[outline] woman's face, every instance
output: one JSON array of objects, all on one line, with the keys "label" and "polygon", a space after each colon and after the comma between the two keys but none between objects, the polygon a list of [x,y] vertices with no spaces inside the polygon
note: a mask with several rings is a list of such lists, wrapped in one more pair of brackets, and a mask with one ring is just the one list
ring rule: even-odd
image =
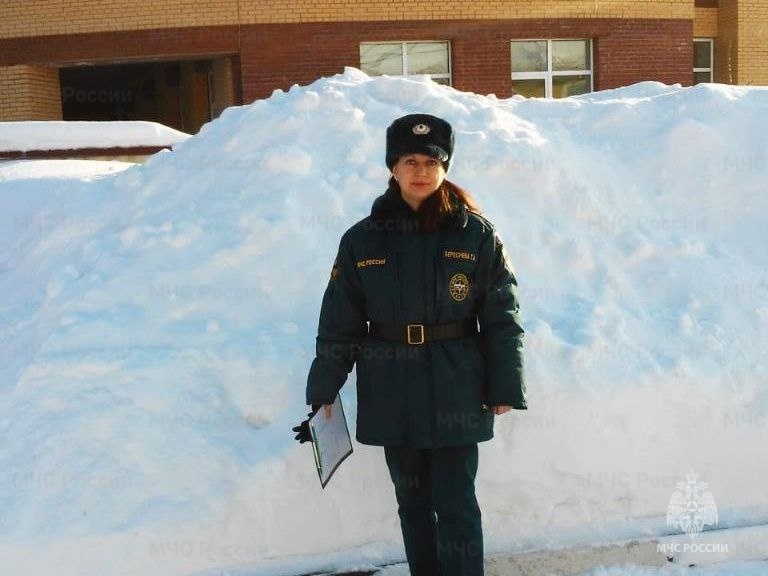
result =
[{"label": "woman's face", "polygon": [[401,156],[393,167],[392,172],[400,187],[403,198],[414,210],[442,184],[446,175],[442,162],[427,155],[415,153]]}]

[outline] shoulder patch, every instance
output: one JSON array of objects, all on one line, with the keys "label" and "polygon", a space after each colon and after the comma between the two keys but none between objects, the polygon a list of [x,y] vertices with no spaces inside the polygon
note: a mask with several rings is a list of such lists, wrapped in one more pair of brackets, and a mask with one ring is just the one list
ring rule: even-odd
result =
[{"label": "shoulder patch", "polygon": [[335,280],[339,275],[339,271],[337,261],[337,259],[334,259],[334,261],[330,275],[330,280]]},{"label": "shoulder patch", "polygon": [[494,237],[495,249],[500,250],[504,262],[509,271],[514,274],[515,272],[504,245],[500,238],[498,234],[494,232]]}]

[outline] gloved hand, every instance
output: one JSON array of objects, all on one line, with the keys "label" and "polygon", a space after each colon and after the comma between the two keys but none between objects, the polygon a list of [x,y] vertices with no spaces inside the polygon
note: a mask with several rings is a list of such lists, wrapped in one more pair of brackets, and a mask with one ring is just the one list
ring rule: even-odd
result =
[{"label": "gloved hand", "polygon": [[312,440],[311,435],[309,428],[309,420],[317,411],[321,405],[317,404],[312,404],[312,411],[307,414],[308,418],[300,423],[298,426],[292,428],[292,432],[296,432],[295,439],[301,443],[307,442]]}]

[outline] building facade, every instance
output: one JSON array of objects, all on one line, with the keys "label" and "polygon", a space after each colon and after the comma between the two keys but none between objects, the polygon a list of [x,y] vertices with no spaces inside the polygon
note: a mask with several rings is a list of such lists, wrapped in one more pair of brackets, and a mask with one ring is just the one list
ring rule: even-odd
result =
[{"label": "building facade", "polygon": [[193,0],[133,0],[6,0],[0,4],[0,120],[155,120],[192,134],[226,107],[268,97],[273,91],[341,72],[347,66],[359,67],[370,74],[430,74],[434,80],[464,90],[507,97],[513,94],[556,97],[616,87],[647,80],[688,85],[702,81],[750,85],[768,85],[768,0],[458,0],[394,2],[383,0],[220,0],[204,3]]}]

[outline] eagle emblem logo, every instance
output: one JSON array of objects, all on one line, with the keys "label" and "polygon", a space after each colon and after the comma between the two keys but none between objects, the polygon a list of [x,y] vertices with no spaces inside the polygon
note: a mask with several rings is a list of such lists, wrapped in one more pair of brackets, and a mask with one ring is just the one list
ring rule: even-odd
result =
[{"label": "eagle emblem logo", "polygon": [[420,123],[422,124],[417,124],[413,126],[412,130],[414,134],[419,135],[424,135],[428,134],[431,130],[431,128],[426,124]]},{"label": "eagle emblem logo", "polygon": [[465,274],[461,273],[457,273],[452,276],[449,281],[449,293],[454,300],[458,302],[465,300],[469,291],[469,280]]},{"label": "eagle emblem logo", "polygon": [[718,524],[718,515],[713,496],[709,491],[701,492],[709,487],[707,483],[698,481],[699,476],[692,471],[686,475],[686,482],[679,482],[675,485],[684,492],[676,492],[672,495],[667,514],[667,525],[677,527],[684,531],[692,540],[702,531],[705,526]]}]

